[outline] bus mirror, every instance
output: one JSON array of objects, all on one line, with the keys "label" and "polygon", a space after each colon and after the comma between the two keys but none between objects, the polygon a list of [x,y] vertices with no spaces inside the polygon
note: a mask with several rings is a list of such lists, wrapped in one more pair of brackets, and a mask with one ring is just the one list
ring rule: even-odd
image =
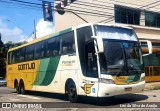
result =
[{"label": "bus mirror", "polygon": [[[147,56],[152,54],[152,45],[151,41],[147,40],[140,40],[141,46],[143,42],[144,43],[145,43],[147,47],[146,48],[148,49],[148,53],[147,54],[143,54],[143,56]],[[143,51],[143,48],[142,49]]]},{"label": "bus mirror", "polygon": [[147,53],[149,54],[144,54],[142,55],[143,57],[151,55],[153,53]]},{"label": "bus mirror", "polygon": [[103,41],[102,37],[100,36],[92,36],[92,39],[93,37],[96,41],[98,49],[99,54],[100,53],[104,52]]},{"label": "bus mirror", "polygon": [[152,45],[151,41],[147,41],[149,54],[153,53],[152,52]]}]

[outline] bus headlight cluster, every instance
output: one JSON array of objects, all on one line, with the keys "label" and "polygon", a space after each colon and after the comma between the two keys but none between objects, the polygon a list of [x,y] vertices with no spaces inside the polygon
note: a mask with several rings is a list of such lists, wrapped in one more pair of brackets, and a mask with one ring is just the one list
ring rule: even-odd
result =
[{"label": "bus headlight cluster", "polygon": [[99,82],[104,83],[111,84],[115,84],[113,80],[112,79],[100,78],[99,77]]},{"label": "bus headlight cluster", "polygon": [[145,81],[145,76],[144,76],[140,78],[140,82]]}]

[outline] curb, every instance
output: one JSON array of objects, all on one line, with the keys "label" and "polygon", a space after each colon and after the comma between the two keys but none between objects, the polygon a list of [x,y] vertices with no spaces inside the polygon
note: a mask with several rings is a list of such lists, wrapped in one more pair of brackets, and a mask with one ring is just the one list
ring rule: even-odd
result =
[{"label": "curb", "polygon": [[145,86],[145,90],[144,88],[145,91],[150,90],[160,90],[160,82],[149,82],[151,83],[146,83]]}]

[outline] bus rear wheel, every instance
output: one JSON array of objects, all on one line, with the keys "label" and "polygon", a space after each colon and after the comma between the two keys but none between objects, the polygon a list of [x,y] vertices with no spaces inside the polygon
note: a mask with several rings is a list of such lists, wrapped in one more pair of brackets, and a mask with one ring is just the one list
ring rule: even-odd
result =
[{"label": "bus rear wheel", "polygon": [[66,90],[66,94],[68,99],[71,103],[75,103],[78,102],[78,97],[76,87],[74,82],[69,82],[67,85]]},{"label": "bus rear wheel", "polygon": [[20,90],[17,80],[15,83],[15,88],[17,93],[20,94]]},{"label": "bus rear wheel", "polygon": [[20,93],[24,95],[25,94],[25,90],[24,83],[25,82],[21,81],[19,86],[20,88]]}]

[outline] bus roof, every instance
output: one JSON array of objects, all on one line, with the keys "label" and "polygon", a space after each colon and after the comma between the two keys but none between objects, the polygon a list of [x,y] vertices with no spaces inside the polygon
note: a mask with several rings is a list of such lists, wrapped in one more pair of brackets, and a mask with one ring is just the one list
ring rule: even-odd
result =
[{"label": "bus roof", "polygon": [[22,45],[9,49],[8,52],[21,48],[35,43],[45,40],[49,38],[51,38],[59,35],[62,34],[69,32],[73,29],[71,28],[69,28],[58,32],[49,34],[45,36],[38,38],[32,41]]},{"label": "bus roof", "polygon": [[66,29],[61,31],[49,34],[40,38],[38,38],[32,41],[27,43],[20,46],[15,47],[8,50],[8,52],[21,48],[35,43],[39,42],[43,40],[45,40],[49,38],[51,38],[59,35],[62,34],[69,32],[72,30],[83,27],[87,26],[100,25],[106,26],[117,27],[121,27],[122,28],[133,29],[130,27],[119,25],[115,24],[117,25],[113,24],[109,24],[95,23],[85,23],[87,24],[83,24],[76,26],[75,26],[71,28]]},{"label": "bus roof", "polygon": [[126,26],[119,24],[110,24],[96,23],[85,23],[87,24],[82,24],[74,27],[71,29],[75,29],[87,26],[98,25],[106,26],[117,27],[130,29],[134,29],[131,27]]}]

